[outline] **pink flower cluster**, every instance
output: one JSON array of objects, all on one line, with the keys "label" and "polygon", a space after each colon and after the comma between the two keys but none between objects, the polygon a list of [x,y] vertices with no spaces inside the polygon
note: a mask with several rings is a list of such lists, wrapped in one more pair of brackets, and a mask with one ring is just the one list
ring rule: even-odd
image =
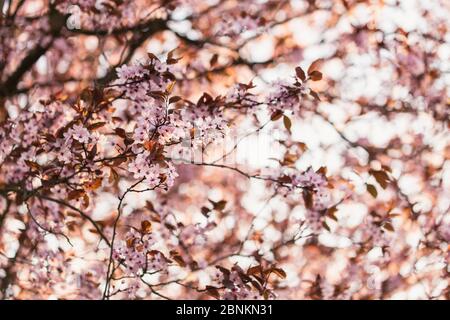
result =
[{"label": "pink flower cluster", "polygon": [[260,298],[260,294],[252,290],[251,286],[244,282],[242,278],[243,270],[239,266],[235,265],[229,272],[222,270],[216,272],[215,277],[215,281],[226,287],[222,294],[221,299],[228,300],[255,300]]},{"label": "pink flower cluster", "polygon": [[265,102],[268,106],[270,112],[275,112],[280,111],[291,110],[297,112],[300,107],[301,95],[309,93],[309,89],[307,88],[305,84],[299,84],[297,87],[287,81],[283,80],[277,80],[271,84],[269,92],[265,99]]},{"label": "pink flower cluster", "polygon": [[142,233],[137,230],[132,228],[125,236],[126,240],[114,249],[113,259],[125,266],[125,269],[128,274],[133,275],[145,274],[146,272],[157,271],[164,271],[167,267],[167,261],[162,253],[151,250],[156,241],[152,233]]},{"label": "pink flower cluster", "polygon": [[169,76],[170,66],[162,62],[155,57],[153,57],[145,61],[136,61],[129,65],[123,65],[117,68],[116,70],[118,78],[115,83],[114,86],[123,93],[123,97],[132,101],[132,110],[133,114],[142,111],[156,103],[157,105],[162,103],[153,97],[152,93],[165,91],[167,87],[174,79],[170,74]]},{"label": "pink flower cluster", "polygon": [[228,129],[228,123],[221,112],[217,109],[212,109],[206,105],[191,105],[182,111],[181,116],[187,124],[186,130],[193,133],[190,138],[193,139],[191,143],[194,147],[203,146],[216,141],[219,139],[224,137]]},{"label": "pink flower cluster", "polygon": [[369,214],[365,219],[362,225],[361,230],[361,240],[370,242],[374,246],[383,248],[384,247],[389,246],[392,240],[391,232],[383,228],[383,223],[379,217],[373,214]]},{"label": "pink flower cluster", "polygon": [[154,162],[153,154],[150,151],[146,150],[137,155],[128,165],[129,172],[133,174],[134,178],[138,180],[142,180],[146,184],[149,189],[154,188],[158,186],[164,182],[168,188],[173,185],[175,179],[178,175],[174,166],[168,161],[164,167]]},{"label": "pink flower cluster", "polygon": [[136,1],[124,0],[120,1],[100,0],[72,0],[70,1],[59,1],[57,6],[60,11],[67,14],[72,14],[72,22],[75,27],[84,28],[89,30],[102,29],[106,30],[109,32],[124,25],[131,25],[137,22],[139,17],[137,13],[138,9]]},{"label": "pink flower cluster", "polygon": [[216,36],[227,36],[234,39],[239,38],[243,34],[247,32],[263,32],[265,24],[265,19],[261,17],[257,12],[262,9],[260,5],[257,5],[252,7],[246,6],[247,7],[242,6],[242,11],[236,12],[230,12],[230,14],[226,14],[222,20],[221,20],[216,29]]},{"label": "pink flower cluster", "polygon": [[319,232],[323,229],[324,217],[323,211],[327,209],[330,205],[331,199],[328,183],[323,173],[315,172],[312,168],[308,168],[306,171],[300,174],[295,173],[291,177],[293,186],[297,188],[303,189],[303,194],[305,198],[310,196],[312,203],[306,206],[305,220],[309,228],[315,233]]},{"label": "pink flower cluster", "polygon": [[314,191],[318,191],[326,187],[328,183],[326,179],[323,174],[315,172],[311,167],[304,172],[300,174],[294,174],[292,177],[292,184],[297,187],[305,188],[309,188],[313,190]]},{"label": "pink flower cluster", "polygon": [[248,91],[254,87],[253,83],[247,84],[238,83],[231,87],[225,97],[225,103],[231,106],[237,105],[241,108],[247,108],[261,104],[255,99],[255,95]]},{"label": "pink flower cluster", "polygon": [[201,227],[198,223],[194,225],[189,225],[184,227],[181,231],[179,237],[180,241],[182,241],[185,246],[201,245],[205,244],[207,238],[205,234],[205,232],[212,229],[215,225],[213,224],[209,224],[205,227]]}]

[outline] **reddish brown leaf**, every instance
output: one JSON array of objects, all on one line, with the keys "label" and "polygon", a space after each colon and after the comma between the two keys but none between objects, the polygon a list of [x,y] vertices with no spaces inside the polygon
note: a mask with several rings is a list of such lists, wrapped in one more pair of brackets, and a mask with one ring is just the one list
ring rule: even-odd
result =
[{"label": "reddish brown leaf", "polygon": [[270,119],[272,120],[270,121],[275,121],[281,118],[283,114],[281,111],[278,110],[273,113],[272,114]]},{"label": "reddish brown leaf", "polygon": [[220,299],[220,294],[217,288],[216,288],[212,286],[206,286],[206,292],[211,296],[217,299]]},{"label": "reddish brown leaf", "polygon": [[385,171],[379,170],[374,170],[370,169],[369,172],[375,179],[380,185],[383,189],[386,189],[390,181],[389,177]]},{"label": "reddish brown leaf", "polygon": [[72,200],[77,199],[84,195],[85,193],[85,191],[83,190],[73,190],[68,193],[68,200]]},{"label": "reddish brown leaf", "polygon": [[322,79],[322,73],[316,70],[314,71],[312,71],[309,75],[311,79],[311,80],[316,81],[318,81]]},{"label": "reddish brown leaf", "polygon": [[383,228],[389,231],[394,232],[395,230],[393,226],[390,222],[386,222],[383,224]]},{"label": "reddish brown leaf", "polygon": [[219,56],[217,55],[219,54],[213,54],[213,55],[210,60],[210,66],[213,67],[217,64]]},{"label": "reddish brown leaf", "polygon": [[307,71],[308,75],[311,75],[312,72],[317,70],[321,65],[323,61],[323,59],[318,59],[314,61],[313,61]]},{"label": "reddish brown leaf", "polygon": [[287,132],[291,133],[291,128],[292,124],[290,118],[286,116],[283,116],[283,121],[285,128],[289,131]]},{"label": "reddish brown leaf", "polygon": [[376,187],[374,185],[370,184],[366,184],[366,188],[368,192],[372,195],[373,198],[377,198],[378,193]]},{"label": "reddish brown leaf", "polygon": [[338,221],[338,220],[335,214],[336,214],[337,210],[337,208],[338,207],[334,206],[327,209],[327,216],[333,220]]},{"label": "reddish brown leaf", "polygon": [[40,169],[40,165],[37,163],[32,161],[26,160],[25,161],[26,165],[31,168],[31,169],[35,171],[39,171]]},{"label": "reddish brown leaf", "polygon": [[261,274],[262,270],[262,269],[261,265],[257,265],[259,266],[250,267],[247,271],[247,273],[248,275]]},{"label": "reddish brown leaf", "polygon": [[225,207],[227,202],[224,200],[220,200],[222,201],[215,202],[211,200],[209,200],[213,205],[214,210],[222,211]]},{"label": "reddish brown leaf", "polygon": [[306,76],[304,71],[303,70],[300,66],[296,67],[295,69],[297,77],[303,81],[307,80],[306,79]]},{"label": "reddish brown leaf", "polygon": [[304,189],[302,193],[306,208],[311,209],[313,204],[313,196],[310,190]]},{"label": "reddish brown leaf", "polygon": [[87,128],[90,130],[94,130],[98,129],[102,127],[107,123],[105,122],[96,122],[98,123],[94,123],[88,126]]},{"label": "reddish brown leaf", "polygon": [[141,222],[141,229],[142,233],[147,234],[149,234],[150,233],[152,229],[152,225],[150,221],[146,220],[145,220]]},{"label": "reddish brown leaf", "polygon": [[86,190],[90,190],[90,191],[98,189],[101,186],[102,182],[103,179],[100,177],[99,178],[95,178],[95,179],[85,184],[84,186]]},{"label": "reddish brown leaf", "polygon": [[207,217],[210,211],[210,209],[204,206],[201,208],[201,213],[205,216]]},{"label": "reddish brown leaf", "polygon": [[284,270],[280,268],[273,268],[272,267],[271,272],[275,274],[279,277],[283,279],[285,279],[287,275],[286,274]]},{"label": "reddish brown leaf", "polygon": [[181,100],[182,98],[179,96],[173,96],[169,99],[169,103],[175,103]]},{"label": "reddish brown leaf", "polygon": [[321,101],[320,97],[319,96],[315,91],[311,90],[310,93],[310,94],[315,100],[320,101]]},{"label": "reddish brown leaf", "polygon": [[116,134],[122,138],[124,138],[125,140],[126,136],[126,131],[124,129],[120,128],[116,128],[115,131]]},{"label": "reddish brown leaf", "polygon": [[112,168],[110,168],[109,182],[112,183],[117,183],[119,179],[119,176],[117,172]]}]

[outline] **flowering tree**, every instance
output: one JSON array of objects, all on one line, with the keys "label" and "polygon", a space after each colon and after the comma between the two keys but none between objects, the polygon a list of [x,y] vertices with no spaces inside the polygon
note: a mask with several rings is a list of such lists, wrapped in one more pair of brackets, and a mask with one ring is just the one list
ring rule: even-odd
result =
[{"label": "flowering tree", "polygon": [[0,296],[5,299],[55,298],[76,299],[380,299],[399,298],[448,299],[450,222],[449,109],[450,33],[448,1],[264,0],[233,1],[193,0],[0,0]]}]

